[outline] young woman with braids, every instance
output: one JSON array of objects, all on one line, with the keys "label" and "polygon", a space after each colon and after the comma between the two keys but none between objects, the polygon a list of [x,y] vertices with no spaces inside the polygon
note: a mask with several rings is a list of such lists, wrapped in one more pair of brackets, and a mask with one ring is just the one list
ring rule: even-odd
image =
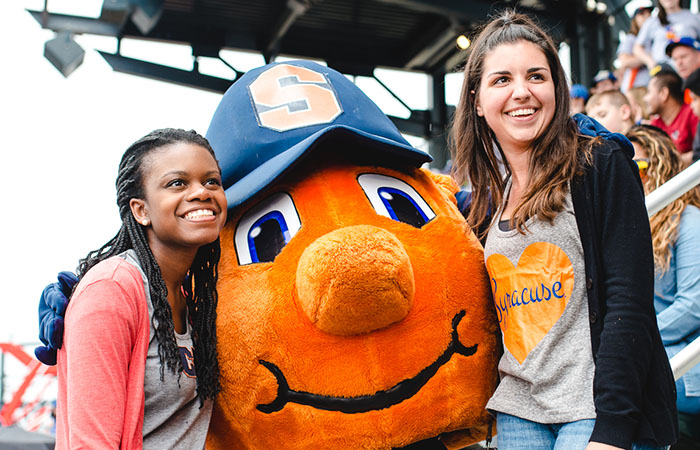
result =
[{"label": "young woman with braids", "polygon": [[642,188],[629,142],[621,136],[591,139],[578,134],[577,125],[569,118],[569,93],[565,75],[552,40],[529,17],[508,11],[492,19],[474,39],[464,71],[464,81],[453,124],[453,173],[459,183],[471,182],[473,199],[466,221],[485,238],[484,254],[505,347],[499,365],[500,383],[486,407],[496,415],[499,450],[648,448],[662,448],[674,442],[678,434],[674,382],[657,328],[653,306],[653,262],[649,227]]},{"label": "young woman with braids", "polygon": [[117,179],[117,203],[122,224],[116,236],[82,260],[78,269],[79,283],[75,288],[66,312],[63,346],[58,352],[58,390],[56,448],[143,449],[202,449],[204,445],[214,398],[220,390],[215,335],[217,270],[220,253],[218,236],[225,223],[227,207],[218,164],[207,140],[193,131],[164,129],[154,131],[132,144],[122,156]]},{"label": "young woman with braids", "polygon": [[[650,218],[655,269],[654,305],[661,337],[669,357],[672,357],[700,336],[700,245],[700,191],[695,187]],[[641,168],[644,190],[648,194],[678,174],[684,167],[672,141],[662,130],[651,126],[642,125],[631,128],[627,135],[635,147],[635,158]],[[677,404],[679,411],[691,414],[700,414],[700,364],[696,366],[676,382],[677,392]]]}]

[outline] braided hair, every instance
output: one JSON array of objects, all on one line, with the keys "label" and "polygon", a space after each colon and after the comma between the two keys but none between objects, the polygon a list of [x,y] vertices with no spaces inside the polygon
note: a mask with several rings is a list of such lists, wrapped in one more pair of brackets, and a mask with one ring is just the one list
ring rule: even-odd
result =
[{"label": "braided hair", "polygon": [[[145,227],[137,222],[131,211],[130,202],[131,198],[144,199],[144,160],[151,152],[176,143],[188,143],[206,148],[216,161],[213,149],[205,138],[194,131],[167,128],[153,131],[131,145],[122,156],[116,183],[117,193],[117,203],[122,224],[117,234],[99,249],[89,252],[85,258],[80,260],[77,271],[80,279],[93,267],[101,261],[130,249],[134,250],[148,281],[154,312],[152,320],[158,345],[158,352],[161,364],[160,376],[163,381],[165,368],[181,375],[183,368],[175,338],[171,307],[167,299],[167,288],[158,264],[149,246]],[[192,336],[197,377],[197,392],[201,406],[205,399],[212,399],[220,392],[219,369],[217,358],[215,324],[216,320],[218,265],[220,254],[220,243],[218,239],[211,243],[200,247],[183,284],[187,307],[192,327]]]}]

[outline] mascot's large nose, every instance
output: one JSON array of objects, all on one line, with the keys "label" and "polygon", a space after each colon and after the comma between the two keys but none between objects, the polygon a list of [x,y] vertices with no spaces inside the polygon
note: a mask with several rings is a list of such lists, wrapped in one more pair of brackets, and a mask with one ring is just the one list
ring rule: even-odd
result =
[{"label": "mascot's large nose", "polygon": [[385,327],[404,318],[412,306],[415,290],[413,270],[408,256],[402,244],[394,235],[383,229],[367,225],[359,225],[336,230],[318,238],[302,254],[297,267],[297,291],[301,306],[308,317],[320,330],[337,335],[352,335],[365,333]]}]

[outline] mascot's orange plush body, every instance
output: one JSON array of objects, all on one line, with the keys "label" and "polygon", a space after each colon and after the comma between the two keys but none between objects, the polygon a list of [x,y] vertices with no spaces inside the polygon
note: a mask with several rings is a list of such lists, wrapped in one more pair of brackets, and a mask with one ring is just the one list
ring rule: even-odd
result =
[{"label": "mascot's orange plush body", "polygon": [[385,115],[346,78],[331,69],[313,63],[298,61],[266,66],[248,73],[225,94],[207,133],[221,163],[229,206],[229,220],[221,236],[222,254],[219,277],[218,336],[222,390],[215,406],[207,449],[354,449],[399,447],[439,436],[445,446],[455,448],[485,438],[491,420],[484,407],[496,384],[499,346],[496,321],[481,247],[456,208],[454,182],[418,167],[430,157],[408,145]]}]

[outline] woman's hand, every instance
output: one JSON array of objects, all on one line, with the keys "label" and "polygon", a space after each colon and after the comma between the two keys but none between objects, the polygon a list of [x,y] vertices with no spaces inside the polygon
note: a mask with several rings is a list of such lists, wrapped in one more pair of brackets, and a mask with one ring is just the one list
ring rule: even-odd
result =
[{"label": "woman's hand", "polygon": [[597,442],[589,442],[589,443],[586,448],[586,450],[624,450],[624,449],[610,445]]}]

